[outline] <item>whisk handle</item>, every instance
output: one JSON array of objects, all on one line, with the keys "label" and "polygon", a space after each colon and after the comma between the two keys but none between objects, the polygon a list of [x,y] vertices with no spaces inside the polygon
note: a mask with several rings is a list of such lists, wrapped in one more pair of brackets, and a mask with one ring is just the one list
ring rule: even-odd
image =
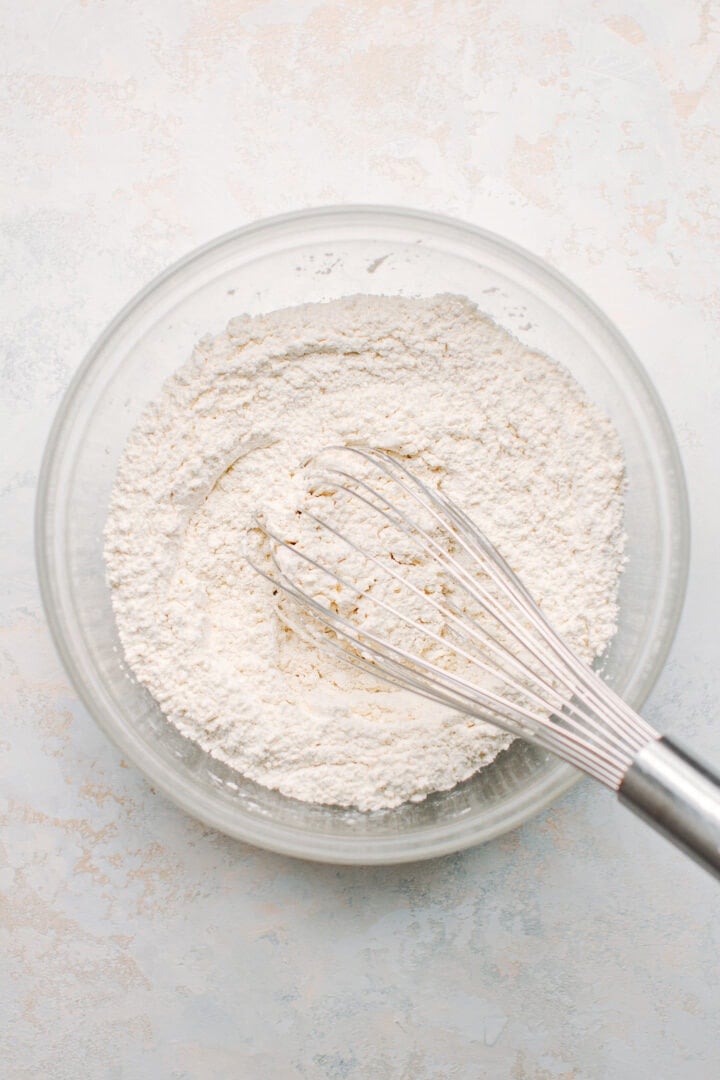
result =
[{"label": "whisk handle", "polygon": [[625,775],[618,794],[621,801],[707,870],[720,878],[720,776],[670,739],[664,737],[650,743],[639,752]]}]

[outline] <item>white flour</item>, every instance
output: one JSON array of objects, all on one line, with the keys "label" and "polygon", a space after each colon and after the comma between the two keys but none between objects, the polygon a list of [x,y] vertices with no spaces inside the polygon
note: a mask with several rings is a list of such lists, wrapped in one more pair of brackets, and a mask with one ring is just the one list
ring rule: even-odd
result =
[{"label": "white flour", "polygon": [[377,810],[449,788],[489,762],[511,741],[488,725],[399,691],[386,690],[287,631],[276,617],[272,588],[244,563],[245,530],[257,508],[289,508],[300,499],[299,462],[330,444],[357,440],[403,454],[420,477],[440,486],[478,521],[571,644],[588,660],[599,654],[615,632],[617,582],[622,565],[622,455],[614,430],[565,370],[517,342],[460,297],[441,296],[426,300],[361,296],[233,320],[224,335],[200,342],[189,362],[171,378],[130,437],[119,470],[106,531],[106,557],[118,629],[128,663],[181,732],[252,779],[298,799]]}]

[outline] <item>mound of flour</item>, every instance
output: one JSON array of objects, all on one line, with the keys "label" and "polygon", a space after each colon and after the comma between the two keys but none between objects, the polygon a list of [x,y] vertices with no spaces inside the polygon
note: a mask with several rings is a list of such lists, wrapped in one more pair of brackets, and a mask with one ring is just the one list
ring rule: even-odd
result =
[{"label": "mound of flour", "polygon": [[188,363],[169,379],[128,440],[118,471],[106,531],[106,562],[119,634],[129,666],[181,732],[255,781],[298,799],[370,810],[394,806],[453,786],[493,760],[511,739],[491,726],[398,690],[386,689],[299,638],[277,618],[272,587],[244,562],[245,530],[258,508],[289,508],[301,499],[301,462],[327,445],[360,441],[402,455],[413,470],[463,506],[501,550],[562,634],[588,661],[600,653],[615,632],[617,584],[623,561],[622,503],[623,461],[616,433],[567,372],[548,358],[529,350],[462,298],[444,295],[429,299],[359,296],[232,320],[224,334],[200,341]]}]

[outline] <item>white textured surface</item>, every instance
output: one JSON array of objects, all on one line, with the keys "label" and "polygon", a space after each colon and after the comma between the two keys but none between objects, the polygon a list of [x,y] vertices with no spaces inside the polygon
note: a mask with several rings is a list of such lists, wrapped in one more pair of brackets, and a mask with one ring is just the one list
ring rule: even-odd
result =
[{"label": "white textured surface", "polygon": [[2,0],[3,279],[0,518],[2,537],[2,765],[3,1075],[14,1078],[162,1078],[475,1080],[479,1076],[542,1080],[648,1077],[708,1080],[717,1073],[718,887],[588,784],[529,826],[491,846],[421,866],[367,871],[304,865],[242,847],[195,824],[159,797],[122,761],[78,704],[53,653],[39,606],[30,542],[34,485],[43,442],[59,398],[84,350],[125,299],[170,260],[231,226],[281,210],[333,201],[388,201],[448,211],[498,230],[543,255],[587,289],[632,340],[663,396],[678,434],[689,478],[694,530],[691,585],[676,648],[647,709],[650,718],[720,760],[717,561],[719,428],[720,78],[717,6],[698,2],[364,2],[37,0],[24,6]]}]

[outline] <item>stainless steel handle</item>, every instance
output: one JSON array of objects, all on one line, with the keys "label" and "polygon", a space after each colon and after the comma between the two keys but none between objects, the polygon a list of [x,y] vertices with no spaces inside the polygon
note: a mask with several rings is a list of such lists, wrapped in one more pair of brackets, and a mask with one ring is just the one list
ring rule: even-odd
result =
[{"label": "stainless steel handle", "polygon": [[668,738],[651,742],[641,750],[626,773],[618,793],[620,800],[706,869],[720,878],[720,776]]}]

